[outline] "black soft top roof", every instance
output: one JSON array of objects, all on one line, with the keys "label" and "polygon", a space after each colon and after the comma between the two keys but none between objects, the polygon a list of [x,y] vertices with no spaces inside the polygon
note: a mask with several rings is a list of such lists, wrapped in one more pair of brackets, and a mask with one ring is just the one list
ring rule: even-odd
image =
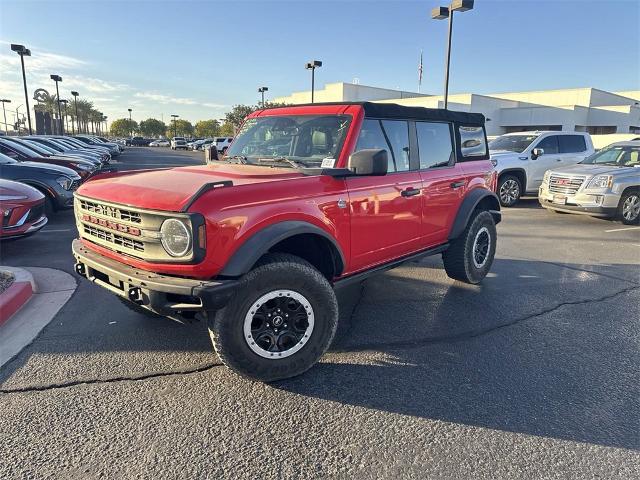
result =
[{"label": "black soft top roof", "polygon": [[364,109],[366,117],[423,120],[429,120],[455,122],[465,125],[474,126],[483,126],[485,122],[485,118],[483,114],[479,113],[470,113],[448,110],[409,106],[405,106],[392,103],[356,102],[327,102],[302,105],[290,105],[286,107],[307,106],[332,105],[361,105]]}]

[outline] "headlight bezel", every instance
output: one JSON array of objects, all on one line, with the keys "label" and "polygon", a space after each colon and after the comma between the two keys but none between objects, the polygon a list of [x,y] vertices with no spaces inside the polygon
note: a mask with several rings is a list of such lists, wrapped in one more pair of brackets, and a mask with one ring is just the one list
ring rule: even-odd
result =
[{"label": "headlight bezel", "polygon": [[67,191],[69,191],[70,190],[74,180],[67,176],[63,175],[58,177],[57,177],[55,181],[61,188]]},{"label": "headlight bezel", "polygon": [[610,175],[596,175],[587,183],[586,189],[592,190],[596,189],[599,190],[611,188],[613,181],[613,177]]}]

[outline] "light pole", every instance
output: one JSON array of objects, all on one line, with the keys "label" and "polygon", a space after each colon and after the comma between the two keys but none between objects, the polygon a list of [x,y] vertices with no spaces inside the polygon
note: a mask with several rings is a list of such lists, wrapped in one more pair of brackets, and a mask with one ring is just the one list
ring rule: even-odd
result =
[{"label": "light pole", "polygon": [[263,109],[265,105],[264,92],[268,91],[268,87],[264,86],[258,88],[258,92],[261,93],[261,105]]},{"label": "light pole", "polygon": [[62,118],[60,104],[59,98],[60,99],[58,84],[60,82],[62,82],[62,78],[58,75],[53,74],[49,77],[55,82],[56,88],[56,97],[58,100],[57,104],[58,110],[58,116],[60,123],[59,122],[60,128],[61,131],[62,129],[62,135],[64,135],[64,127],[62,123]]},{"label": "light pole", "polygon": [[0,102],[2,102],[3,110],[4,122],[5,130],[5,134],[8,135],[8,128],[7,124],[5,107],[5,103],[11,103],[11,100],[7,99],[1,99]]},{"label": "light pole", "polygon": [[26,76],[24,62],[24,56],[31,56],[31,51],[23,45],[15,44],[11,44],[11,50],[19,54],[21,59],[21,63],[23,80],[24,89],[27,113],[29,132],[30,136],[32,133],[32,128],[30,114],[30,110],[28,98],[28,94],[26,80]]},{"label": "light pole", "polygon": [[68,131],[67,114],[67,110],[68,100],[64,99],[60,99],[59,98],[58,103],[59,108],[61,103],[64,104],[64,128],[67,133]]},{"label": "light pole", "polygon": [[102,119],[105,125],[105,133],[108,137],[109,132],[108,130],[108,126],[107,119],[108,117],[103,115]]},{"label": "light pole", "polygon": [[311,103],[314,103],[314,95],[315,73],[315,69],[321,67],[322,65],[322,61],[315,60],[311,60],[313,61],[306,63],[305,68],[305,69],[310,70],[311,70]]},{"label": "light pole", "polygon": [[133,137],[132,116],[131,118],[132,113],[132,109],[130,108],[128,108],[129,116],[130,124],[129,122],[130,130],[130,136]]},{"label": "light pole", "polygon": [[449,7],[437,7],[432,10],[431,15],[433,19],[441,20],[448,18],[448,40],[446,61],[445,68],[444,104],[444,109],[446,110],[448,106],[449,67],[450,67],[451,44],[452,38],[453,18],[453,14],[455,11],[464,12],[473,9],[474,4],[474,0],[453,0]]},{"label": "light pole", "polygon": [[[72,94],[74,98],[75,108],[75,115],[76,121],[78,124],[78,134],[79,132],[79,122],[78,111],[77,98],[79,94],[77,91],[71,91],[71,95]],[[72,117],[72,123],[73,133],[75,136],[75,126],[73,116]]]},{"label": "light pole", "polygon": [[173,121],[174,127],[174,137],[178,136],[177,135],[177,129],[176,120],[179,116],[180,115],[172,114],[171,116]]}]

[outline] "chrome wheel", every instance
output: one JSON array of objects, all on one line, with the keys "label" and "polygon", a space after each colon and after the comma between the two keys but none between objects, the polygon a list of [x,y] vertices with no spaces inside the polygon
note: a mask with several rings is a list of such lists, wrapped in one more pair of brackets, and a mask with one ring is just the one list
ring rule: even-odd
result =
[{"label": "chrome wheel", "polygon": [[483,227],[478,230],[474,239],[472,250],[473,260],[474,266],[479,269],[485,265],[487,261],[491,247],[491,237],[487,227]]},{"label": "chrome wheel", "polygon": [[314,325],[314,314],[312,306],[304,296],[292,290],[275,290],[260,297],[250,307],[245,317],[243,329],[245,340],[252,351],[262,357],[272,359],[286,358],[300,350],[308,341],[313,331]]},{"label": "chrome wheel", "polygon": [[502,183],[499,192],[501,202],[506,205],[510,205],[516,202],[520,195],[520,188],[519,184],[515,179],[509,178]]},{"label": "chrome wheel", "polygon": [[640,214],[640,197],[635,194],[631,194],[624,202],[622,208],[622,215],[625,220],[631,222],[638,218]]}]

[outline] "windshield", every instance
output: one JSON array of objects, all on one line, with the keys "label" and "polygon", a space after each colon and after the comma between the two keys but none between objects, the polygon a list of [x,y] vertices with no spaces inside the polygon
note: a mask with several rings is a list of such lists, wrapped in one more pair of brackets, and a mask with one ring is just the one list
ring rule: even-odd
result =
[{"label": "windshield", "polygon": [[[231,159],[235,156],[244,157],[247,163],[256,164],[271,160],[275,162],[284,159],[291,160],[306,167],[320,167],[323,160],[328,158],[336,160],[341,150],[351,121],[351,117],[342,115],[294,115],[290,116],[274,116],[250,118],[244,124],[227,152],[227,156]],[[282,166],[293,166],[284,162]]]},{"label": "windshield", "polygon": [[38,152],[22,144],[18,141],[13,140],[9,140],[4,144],[6,145],[14,150],[19,152],[24,155],[31,157],[35,154],[39,156]]},{"label": "windshield", "polygon": [[524,152],[527,148],[539,135],[503,135],[489,142],[489,149],[494,151],[499,150],[509,151],[519,153]]},{"label": "windshield", "polygon": [[7,164],[14,164],[18,163],[17,160],[13,159],[12,158],[0,153],[0,165]]},{"label": "windshield", "polygon": [[33,141],[32,140],[22,139],[22,143],[23,142],[30,148],[38,152],[39,153],[47,155],[53,155],[59,153],[54,150],[46,146]]},{"label": "windshield", "polygon": [[640,145],[638,146],[615,146],[607,148],[593,154],[581,162],[581,164],[603,164],[617,166],[640,166]]}]

